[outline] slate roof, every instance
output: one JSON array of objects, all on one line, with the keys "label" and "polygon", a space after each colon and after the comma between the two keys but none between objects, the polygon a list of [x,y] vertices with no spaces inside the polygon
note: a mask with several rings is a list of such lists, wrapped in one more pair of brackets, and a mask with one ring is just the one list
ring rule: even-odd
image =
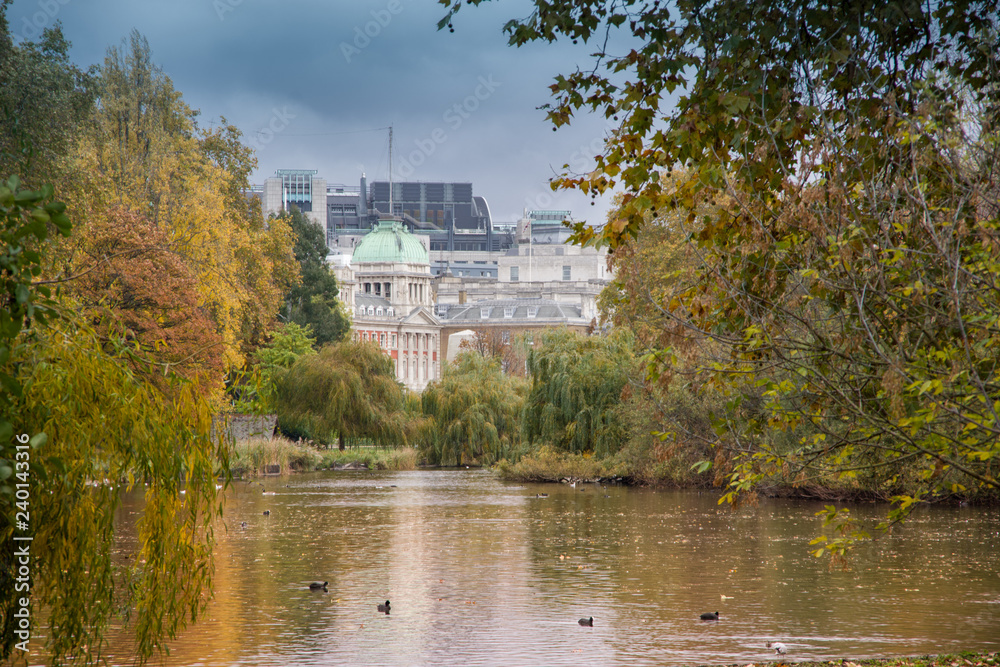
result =
[{"label": "slate roof", "polygon": [[[520,324],[566,322],[573,320],[583,321],[580,305],[567,304],[541,298],[526,298],[524,299],[509,299],[483,300],[465,304],[443,306],[439,306],[435,312],[439,319],[446,325],[460,324],[472,326],[484,323],[516,322]],[[483,317],[484,308],[487,312],[487,316]]]}]

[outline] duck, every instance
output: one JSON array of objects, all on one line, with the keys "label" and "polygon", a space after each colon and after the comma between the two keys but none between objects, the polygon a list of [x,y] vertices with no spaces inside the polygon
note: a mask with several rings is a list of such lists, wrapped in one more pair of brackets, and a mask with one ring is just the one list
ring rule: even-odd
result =
[{"label": "duck", "polygon": [[264,510],[263,513],[264,516],[269,516],[270,514],[270,510]]},{"label": "duck", "polygon": [[313,582],[309,584],[310,590],[320,590],[327,591],[328,582],[324,581],[325,582]]},{"label": "duck", "polygon": [[386,600],[385,604],[377,604],[377,610],[384,613],[388,615],[390,612],[390,601]]},{"label": "duck", "polygon": [[587,618],[580,618],[577,623],[581,626],[593,627],[593,617],[589,617]]},{"label": "duck", "polygon": [[773,648],[776,654],[785,654],[787,649],[783,643],[779,642],[766,642],[766,648]]},{"label": "duck", "polygon": [[719,619],[719,612],[707,612],[701,614],[700,619],[704,621],[710,621]]}]

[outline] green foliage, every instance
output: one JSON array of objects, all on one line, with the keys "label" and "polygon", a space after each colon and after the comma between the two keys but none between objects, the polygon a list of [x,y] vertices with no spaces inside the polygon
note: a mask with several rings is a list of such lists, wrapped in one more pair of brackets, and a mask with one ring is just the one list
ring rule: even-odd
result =
[{"label": "green foliage", "polygon": [[[47,646],[54,665],[70,661],[90,664],[103,654],[109,624],[120,609],[128,612],[126,627],[133,633],[136,659],[141,663],[159,651],[205,608],[212,575],[212,521],[221,511],[215,488],[220,462],[225,469],[225,452],[210,441],[211,409],[192,384],[176,388],[169,396],[149,387],[128,367],[134,363],[129,346],[103,339],[81,323],[69,322],[34,331],[34,343],[22,347],[19,360],[25,395],[14,418],[16,431],[41,428],[48,438],[31,453],[30,493],[33,617],[45,609]],[[127,489],[146,483],[145,505],[138,526],[139,546],[126,565],[114,565],[115,515],[120,503],[120,487]],[[6,510],[0,539],[10,545],[13,527],[5,522],[14,512]],[[15,596],[3,596],[6,606]]]},{"label": "green foliage", "polygon": [[561,451],[546,444],[541,447],[523,456],[515,462],[505,459],[497,464],[496,471],[503,479],[527,482],[558,482],[564,479],[590,481],[622,475],[623,470],[613,465],[606,459],[599,459],[585,454]]},{"label": "green foliage", "polygon": [[251,368],[229,373],[227,391],[231,398],[233,411],[255,414],[269,414],[275,410],[276,390],[278,378],[286,372],[303,355],[315,354],[314,346],[315,342],[309,326],[302,327],[293,322],[279,327],[271,332],[271,341],[256,351],[256,362]]},{"label": "green foliage", "polygon": [[62,182],[66,169],[66,158],[83,121],[92,107],[94,96],[92,78],[68,61],[69,44],[65,39],[58,23],[51,29],[44,29],[40,41],[13,44],[5,16],[6,6],[0,6],[0,100],[0,174],[19,174],[23,183],[37,189],[44,182]]},{"label": "green foliage", "polygon": [[[19,178],[13,176],[0,186],[0,213],[3,225],[0,236],[0,272],[3,306],[0,310],[0,444],[0,495],[7,510],[14,491],[10,479],[14,469],[13,425],[10,420],[20,409],[24,388],[20,378],[19,361],[29,340],[22,332],[36,326],[44,326],[59,316],[49,286],[32,284],[42,271],[43,249],[53,226],[63,237],[70,234],[71,224],[65,213],[65,204],[53,200],[53,188],[49,185],[39,191],[21,190]],[[12,514],[5,511],[4,516],[9,518]]]},{"label": "green foliage", "polygon": [[285,308],[287,321],[311,327],[318,347],[344,340],[350,329],[350,322],[345,310],[337,299],[338,291],[336,279],[326,263],[327,248],[325,231],[293,206],[286,217],[296,238],[294,249],[295,257],[299,263],[301,274],[301,283],[290,290],[285,299]]},{"label": "green foliage", "polygon": [[[216,503],[217,460],[226,468],[225,454],[210,442],[210,410],[195,384],[180,385],[165,394],[143,382],[150,369],[132,370],[144,359],[114,334],[101,337],[71,313],[75,304],[60,304],[40,278],[42,265],[51,251],[50,226],[67,237],[72,229],[63,204],[52,200],[51,185],[37,192],[20,190],[16,176],[0,187],[0,208],[3,218],[1,267],[5,306],[0,312],[0,447],[0,543],[13,547],[15,507],[14,481],[29,493],[24,511],[30,515],[32,574],[30,597],[33,618],[44,610],[48,626],[47,649],[56,665],[71,660],[90,665],[101,657],[108,625],[117,610],[127,610],[138,663],[145,662],[203,610],[211,579],[212,518],[220,511]],[[114,568],[111,558],[120,485],[130,488],[136,483],[147,483],[146,505],[139,526],[141,548],[126,568]],[[1,656],[9,658],[14,641],[15,601],[13,559],[8,559],[0,580]],[[14,451],[14,434],[32,435],[27,460]],[[181,480],[187,480],[187,495],[178,493]]]},{"label": "green foliage", "polygon": [[615,452],[623,439],[623,430],[616,411],[630,373],[636,365],[632,347],[632,338],[625,332],[617,332],[607,337],[587,337],[573,332],[552,330],[542,335],[540,347],[530,350],[527,363],[532,385],[525,406],[521,435],[527,444],[546,443],[571,452],[592,452],[602,456]]},{"label": "green foliage", "polygon": [[527,387],[525,380],[502,373],[499,359],[489,360],[475,352],[462,352],[456,361],[445,369],[442,379],[428,386],[422,396],[422,410],[427,419],[420,431],[420,452],[431,464],[456,465],[472,462],[488,464],[515,454],[520,444],[519,423]]},{"label": "green foliage", "polygon": [[[597,193],[624,187],[618,215],[599,231],[578,225],[575,240],[618,248],[664,212],[693,245],[699,260],[693,271],[654,299],[662,315],[713,344],[686,358],[682,342],[661,341],[653,371],[671,374],[678,359],[716,391],[731,397],[717,424],[717,463],[727,463],[728,501],[779,475],[802,485],[844,485],[895,497],[897,505],[881,528],[886,529],[923,499],[970,493],[998,494],[996,473],[1000,452],[1000,380],[996,363],[999,338],[1000,207],[995,178],[1000,161],[996,129],[1000,116],[1000,24],[995,3],[966,0],[938,4],[857,2],[845,23],[841,4],[796,0],[648,3],[589,0],[536,1],[533,14],[506,24],[511,44],[604,36],[606,29],[627,31],[636,48],[614,57],[597,48],[598,66],[556,78],[549,118],[556,126],[571,122],[574,112],[588,108],[618,122],[593,170],[582,176],[566,174],[552,184]],[[463,3],[441,0],[451,21]],[[671,187],[662,178],[679,167],[686,169]],[[847,521],[843,546],[856,535]]]},{"label": "green foliage", "polygon": [[395,380],[394,362],[373,342],[346,342],[323,347],[318,354],[301,356],[277,381],[277,407],[279,426],[290,437],[300,436],[329,444],[336,438],[343,450],[345,438],[366,438],[375,443],[397,446],[406,444],[404,388]]}]

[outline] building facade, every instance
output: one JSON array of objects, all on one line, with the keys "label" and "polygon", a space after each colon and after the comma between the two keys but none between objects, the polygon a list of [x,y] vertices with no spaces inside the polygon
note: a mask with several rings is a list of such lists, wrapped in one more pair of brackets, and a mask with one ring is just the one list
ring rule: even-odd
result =
[{"label": "building facade", "polygon": [[352,338],[377,343],[394,362],[397,379],[412,391],[420,392],[431,382],[441,377],[441,324],[433,311],[432,277],[426,248],[399,220],[381,220],[354,248],[349,266],[342,262],[334,268],[341,281],[343,297],[346,303],[353,303]]}]

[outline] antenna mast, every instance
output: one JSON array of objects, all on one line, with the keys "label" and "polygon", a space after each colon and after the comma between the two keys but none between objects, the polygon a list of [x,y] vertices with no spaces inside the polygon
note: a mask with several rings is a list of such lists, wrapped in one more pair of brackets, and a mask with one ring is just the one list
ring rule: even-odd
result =
[{"label": "antenna mast", "polygon": [[393,183],[392,179],[393,175],[392,158],[393,125],[389,125],[389,131],[389,210],[389,216],[394,216],[393,197]]}]

